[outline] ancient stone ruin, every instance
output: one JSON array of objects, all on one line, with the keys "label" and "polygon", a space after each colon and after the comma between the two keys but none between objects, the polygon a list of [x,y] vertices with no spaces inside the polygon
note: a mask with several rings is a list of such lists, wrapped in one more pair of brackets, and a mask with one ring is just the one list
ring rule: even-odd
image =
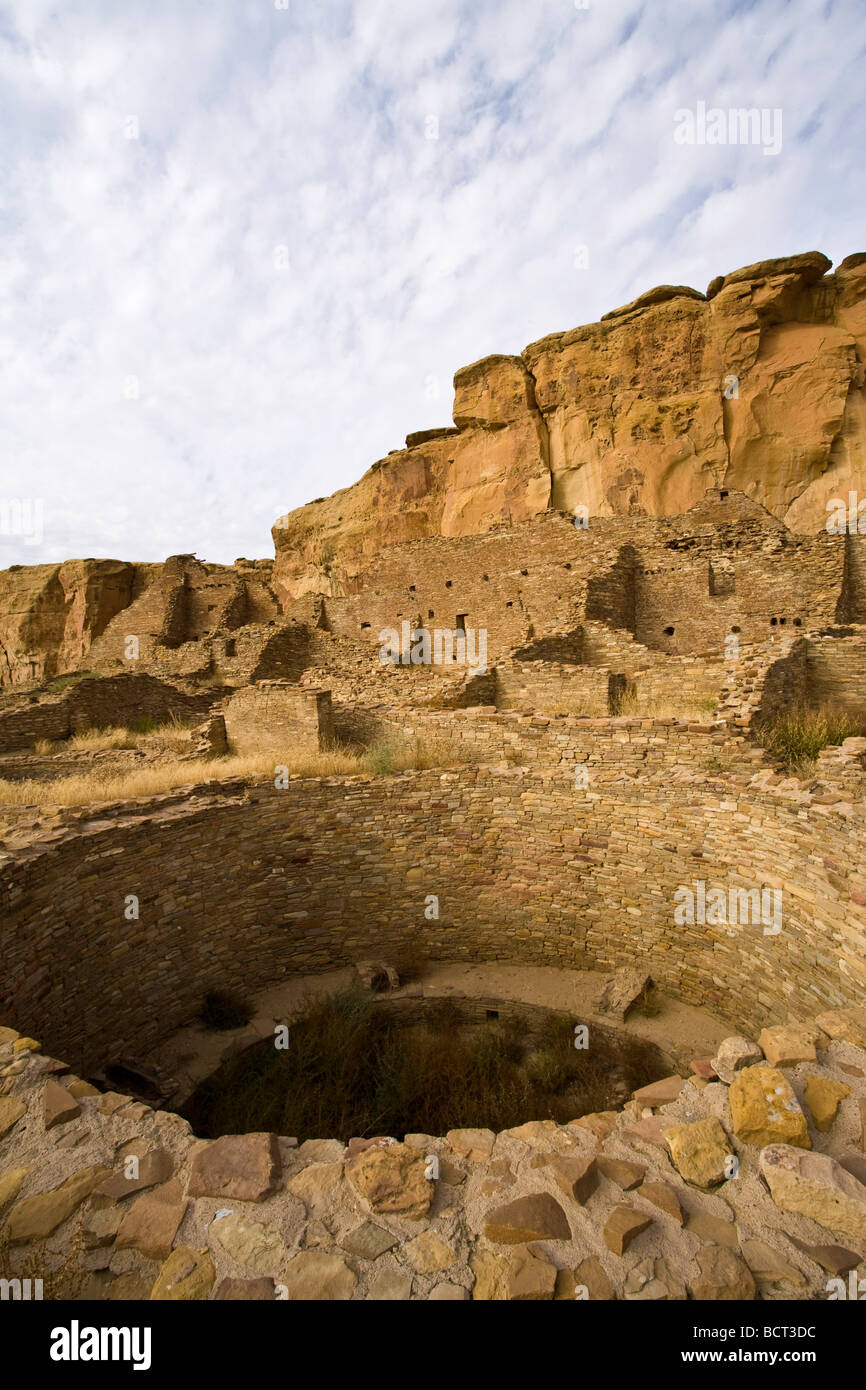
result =
[{"label": "ancient stone ruin", "polygon": [[[457,372],[452,426],[415,433],[352,486],[276,521],[274,558],[218,566],[181,554],[156,565],[92,558],[0,572],[0,1280],[41,1280],[45,1297],[103,1299],[761,1300],[846,1298],[866,1273],[866,696],[866,253],[840,263],[813,252],[731,272],[706,291],[664,285],[594,323]],[[556,1016],[590,1059],[601,1038],[639,1049],[653,1079],[629,1089],[613,1067],[604,1107],[559,1118],[528,1112],[515,1125],[425,1132],[197,1135],[180,1110],[222,1064],[294,1031],[311,997],[350,984],[417,1031],[429,1004],[451,1001],[458,1028],[532,1030]],[[219,1033],[201,1023],[203,1001],[215,991],[249,1000],[249,1015]],[[815,735],[797,754],[779,739],[793,726]]]}]

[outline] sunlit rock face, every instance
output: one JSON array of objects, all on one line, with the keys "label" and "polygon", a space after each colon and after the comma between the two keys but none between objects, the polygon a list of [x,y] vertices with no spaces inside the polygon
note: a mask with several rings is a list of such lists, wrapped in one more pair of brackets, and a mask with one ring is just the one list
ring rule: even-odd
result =
[{"label": "sunlit rock face", "polygon": [[549,510],[585,508],[590,516],[681,514],[700,502],[709,487],[745,492],[793,530],[812,535],[825,527],[829,501],[864,489],[866,438],[866,253],[849,256],[837,269],[819,252],[750,265],[711,282],[706,295],[684,286],[660,286],[591,325],[543,338],[517,356],[494,356],[456,372],[453,427],[408,436],[407,446],[373,465],[357,484],[281,517],[273,531],[277,556],[274,578],[283,602],[311,591],[337,595],[353,591],[353,579],[388,545],[429,536],[464,537]]}]

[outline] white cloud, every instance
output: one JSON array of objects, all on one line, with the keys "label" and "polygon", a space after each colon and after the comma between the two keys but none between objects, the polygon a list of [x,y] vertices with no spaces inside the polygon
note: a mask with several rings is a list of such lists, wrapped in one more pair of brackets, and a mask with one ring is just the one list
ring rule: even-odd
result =
[{"label": "white cloud", "polygon": [[[412,430],[449,422],[453,371],[489,352],[517,351],[534,338],[593,319],[658,282],[695,283],[756,259],[818,247],[836,259],[862,247],[863,54],[866,20],[860,0],[735,0],[689,9],[679,0],[597,0],[584,12],[567,0],[402,0],[290,0],[286,11],[265,0],[183,6],[146,0],[8,0],[0,37],[4,124],[0,139],[0,497],[44,497],[45,531],[42,547],[0,535],[0,564],[96,555],[153,560],[186,549],[219,561],[271,553],[269,526],[284,511],[350,483]],[[698,103],[783,108],[784,145],[775,159],[752,147],[680,147],[673,142],[674,111]],[[589,269],[575,268],[576,246],[588,247]]]}]

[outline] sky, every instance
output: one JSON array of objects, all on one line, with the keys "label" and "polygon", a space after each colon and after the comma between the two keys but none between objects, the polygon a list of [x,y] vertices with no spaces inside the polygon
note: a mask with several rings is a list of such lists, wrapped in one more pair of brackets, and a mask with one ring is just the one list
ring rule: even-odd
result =
[{"label": "sky", "polygon": [[[98,556],[151,562],[179,552],[222,563],[274,555],[270,527],[281,514],[351,483],[413,431],[450,424],[453,371],[493,352],[517,353],[532,340],[594,320],[658,283],[705,286],[716,275],[762,259],[819,249],[836,261],[866,247],[865,0],[402,0],[0,0],[0,567]],[[748,144],[699,142],[699,103],[709,110],[748,107],[766,112],[766,136]]]}]

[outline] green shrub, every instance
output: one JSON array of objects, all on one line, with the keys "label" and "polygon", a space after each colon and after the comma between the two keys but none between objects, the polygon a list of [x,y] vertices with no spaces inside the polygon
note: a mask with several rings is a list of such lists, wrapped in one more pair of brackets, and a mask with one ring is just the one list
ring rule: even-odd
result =
[{"label": "green shrub", "polygon": [[137,734],[144,734],[152,732],[156,727],[156,720],[151,716],[143,716],[130,722],[128,727],[131,731]]},{"label": "green shrub", "polygon": [[385,774],[395,770],[400,762],[400,756],[401,750],[397,741],[393,736],[383,735],[370,744],[365,751],[363,759],[366,769],[377,775]]}]

